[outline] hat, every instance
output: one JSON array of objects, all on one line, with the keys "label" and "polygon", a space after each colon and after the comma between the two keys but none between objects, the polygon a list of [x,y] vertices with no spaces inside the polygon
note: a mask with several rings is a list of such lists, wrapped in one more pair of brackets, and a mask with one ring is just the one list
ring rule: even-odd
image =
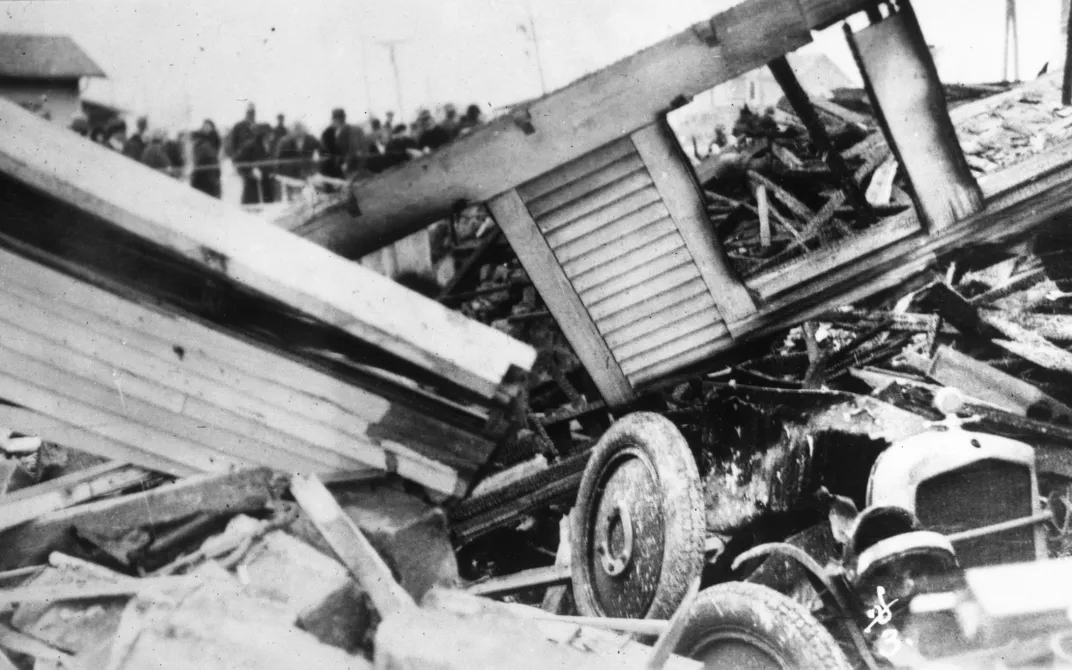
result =
[{"label": "hat", "polygon": [[346,114],[343,108],[336,108],[332,110],[331,116],[333,120],[337,119],[341,120],[345,120]]}]

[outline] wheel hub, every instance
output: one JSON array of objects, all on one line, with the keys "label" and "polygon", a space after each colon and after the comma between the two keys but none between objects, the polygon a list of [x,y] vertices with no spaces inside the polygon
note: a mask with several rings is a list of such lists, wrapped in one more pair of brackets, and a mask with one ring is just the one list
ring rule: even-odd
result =
[{"label": "wheel hub", "polygon": [[[600,557],[602,566],[607,575],[614,576],[621,575],[629,565],[633,554],[633,528],[632,521],[628,506],[624,500],[619,500],[616,505],[607,516],[604,527],[605,531],[596,549]],[[617,553],[612,547],[612,537],[614,530],[620,528],[621,540]]]},{"label": "wheel hub", "polygon": [[658,478],[648,458],[640,450],[627,448],[605,466],[600,475],[600,491],[587,521],[590,540],[588,562],[591,571],[593,591],[604,616],[643,618],[653,602],[661,575],[664,557],[664,522],[663,497]]}]

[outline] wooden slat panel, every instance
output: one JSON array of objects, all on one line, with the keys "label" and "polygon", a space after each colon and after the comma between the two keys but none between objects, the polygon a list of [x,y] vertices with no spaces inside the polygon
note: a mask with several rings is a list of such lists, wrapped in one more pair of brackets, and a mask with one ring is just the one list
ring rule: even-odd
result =
[{"label": "wooden slat panel", "polygon": [[689,354],[688,361],[693,362],[702,359],[701,348],[709,345],[717,339],[726,331],[715,324],[698,330],[688,333],[666,343],[662,346],[639,355],[622,364],[623,368],[627,375],[631,375],[645,368],[660,362],[666,361],[683,354]]},{"label": "wooden slat panel", "polygon": [[726,331],[725,333],[709,343],[696,346],[680,355],[673,356],[645,368],[636,371],[630,375],[631,381],[638,386],[659,380],[667,375],[686,367],[712,357],[732,346],[733,342],[731,335]]},{"label": "wooden slat panel", "polygon": [[[669,220],[669,216],[664,205],[660,201],[598,227],[589,227],[587,219],[579,221],[557,231],[569,233],[569,240],[560,243],[549,240],[550,245],[560,259],[576,257],[575,252],[576,248],[593,249],[624,237],[630,232],[644,227],[659,220]],[[578,230],[574,231],[575,226]]]},{"label": "wooden slat panel", "polygon": [[[141,366],[164,366],[138,368],[154,381],[172,382],[179,388],[226,405],[228,410],[278,429],[281,422],[294,424],[285,432],[325,440],[330,445],[342,445],[348,458],[368,459],[368,465],[382,470],[386,465],[384,450],[392,451],[399,474],[437,490],[440,485],[453,487],[444,492],[455,494],[458,481],[447,466],[435,461],[455,462],[465,454],[472,463],[483,463],[494,444],[295,362],[174,315],[163,314],[82,283],[0,249],[0,288],[24,299],[31,308],[42,304],[63,317],[52,330],[68,342],[78,326],[107,340],[122,342],[121,347],[98,351],[122,371],[124,355]],[[414,452],[414,447],[437,456],[435,460]],[[446,447],[444,454],[434,451]]]},{"label": "wooden slat panel", "polygon": [[677,253],[672,253],[650,260],[643,265],[637,267],[631,272],[617,277],[601,284],[581,294],[582,301],[590,308],[604,301],[618,296],[624,292],[630,291],[642,284],[652,281],[657,281],[660,277],[683,268],[689,268],[695,275],[695,267],[687,254]]},{"label": "wooden slat panel", "polygon": [[103,435],[98,431],[79,427],[62,419],[24,408],[0,404],[0,425],[28,434],[37,435],[48,441],[67,447],[75,447],[92,454],[115,461],[125,462],[140,461],[142,466],[160,472],[182,477],[198,474],[202,471],[180,460],[184,454],[178,453],[178,459],[159,453],[151,454],[136,444],[129,444]]},{"label": "wooden slat panel", "polygon": [[536,356],[533,348],[455,312],[390,280],[219,200],[211,198],[170,177],[147,169],[123,156],[39,118],[9,101],[0,99],[0,171],[11,178],[139,238],[168,250],[217,280],[222,278],[279,302],[468,389],[494,403],[505,402],[503,382],[515,369],[530,370]]},{"label": "wooden slat panel", "polygon": [[638,244],[649,244],[674,230],[673,222],[667,216],[659,217],[657,211],[642,218],[628,218],[605,227],[587,236],[555,250],[555,254],[561,264],[565,264],[608,245],[616,247],[626,236],[635,237]]},{"label": "wooden slat panel", "polygon": [[686,285],[698,276],[694,267],[685,266],[655,278],[633,290],[608,299],[589,307],[590,314],[600,323],[606,318],[620,311],[628,309],[658,295]]},{"label": "wooden slat panel", "polygon": [[676,246],[684,246],[683,242],[675,229],[655,239],[632,236],[624,238],[617,244],[593,251],[583,256],[562,264],[566,274],[572,278],[585,276],[589,273],[593,273],[601,277],[604,269],[614,273],[614,269],[609,267],[617,260],[633,254],[643,256],[642,250],[645,246],[668,243],[672,241]]},{"label": "wooden slat panel", "polygon": [[571,345],[609,405],[623,404],[633,399],[633,390],[603,340],[593,320],[579,298],[516,191],[510,191],[488,202],[489,210],[508,239],[529,276],[551,310]]},{"label": "wooden slat panel", "polygon": [[676,140],[664,119],[632,134],[632,139],[646,165],[688,248],[718,307],[719,312],[732,333],[736,334],[734,324],[756,313],[757,308],[747,290],[729,264],[706,213],[706,205],[690,168],[679,148]]},{"label": "wooden slat panel", "polygon": [[642,317],[619,328],[605,333],[605,338],[611,348],[615,349],[627,343],[640,338],[656,330],[667,327],[680,319],[702,314],[715,312],[713,300],[707,295],[700,294],[696,296],[691,296],[654,312],[647,313]]},{"label": "wooden slat panel", "polygon": [[645,169],[643,163],[635,153],[631,153],[606,166],[598,171],[563,186],[537,199],[526,201],[530,213],[538,222],[542,216],[573,202],[591,192],[625,178],[634,173]]},{"label": "wooden slat panel", "polygon": [[[3,329],[11,335],[0,342],[0,365],[9,373],[50,389],[58,389],[135,426],[168,434],[193,449],[211,453],[222,462],[232,460],[244,464],[261,464],[286,471],[296,471],[314,466],[319,470],[365,468],[360,462],[316,450],[300,456],[277,448],[263,441],[268,430],[250,421],[232,420],[230,429],[219,428],[220,413],[204,403],[199,405],[187,396],[159,387],[153,383],[81,355],[29,332],[15,329],[11,323],[3,322]],[[22,402],[22,398],[14,397],[15,402]]]},{"label": "wooden slat panel", "polygon": [[667,254],[673,254],[688,257],[683,243],[676,231],[651,243],[615,256],[606,262],[590,269],[579,275],[570,276],[574,286],[581,293],[608,281],[612,281],[616,278],[630,273],[639,265],[653,258],[657,258]]},{"label": "wooden slat panel", "polygon": [[678,338],[701,329],[713,326],[719,328],[721,332],[728,332],[721,321],[712,323],[712,317],[717,318],[717,314],[709,312],[688,312],[679,309],[675,311],[682,315],[678,319],[670,322],[641,336],[613,347],[613,351],[619,360],[624,362],[638,355],[655,348],[660,347]]},{"label": "wooden slat panel", "polygon": [[[223,409],[242,419],[264,424],[281,437],[287,435],[295,448],[326,448],[347,457],[382,462],[382,450],[402,441],[407,447],[395,455],[406,462],[410,450],[451,466],[474,469],[486,461],[490,449],[486,441],[418,415],[412,417],[412,426],[400,426],[389,434],[381,422],[390,411],[388,403],[380,413],[366,414],[371,407],[355,407],[353,411],[316,411],[323,402],[285,389],[273,403],[263,401],[265,384],[232,367],[208,367],[198,364],[196,353],[184,351],[181,362],[168,342],[128,329],[118,327],[75,304],[58,302],[50,309],[45,308],[54,301],[31,290],[8,282],[0,291],[0,304],[19,325],[121,370],[125,370]],[[440,448],[430,449],[422,442],[430,439]],[[375,417],[372,422],[362,415]],[[265,365],[271,359],[264,355]],[[380,432],[376,439],[369,437]]]},{"label": "wooden slat panel", "polygon": [[[266,404],[249,395],[237,392],[216,379],[191,373],[173,356],[168,360],[157,359],[138,348],[133,341],[141,339],[136,333],[101,329],[99,320],[81,317],[85,314],[66,304],[54,311],[46,310],[47,299],[31,293],[15,294],[11,283],[0,289],[0,320],[8,321],[32,333],[42,342],[51,341],[63,349],[83,355],[112,370],[113,378],[144,387],[147,383],[154,388],[142,398],[152,402],[160,389],[176,398],[172,411],[192,417],[208,425],[254,437],[276,449],[306,456],[331,467],[320,472],[363,470],[370,461],[383,469],[383,445],[368,437],[377,430],[359,417],[338,413],[336,422],[316,423],[299,413],[303,405],[301,397],[290,407],[278,407]],[[435,458],[445,466],[473,470],[483,463],[441,453]],[[408,463],[410,459],[404,451],[397,458]]]},{"label": "wooden slat panel", "polygon": [[709,300],[712,307],[713,302],[702,279],[698,278],[691,279],[687,284],[664,293],[647,299],[632,310],[620,312],[606,317],[600,320],[600,327],[605,336],[610,336],[619,330],[636,323],[672,306],[687,300],[696,301],[699,305]]},{"label": "wooden slat panel", "polygon": [[652,185],[650,177],[646,172],[637,170],[626,177],[594,191],[584,198],[567,205],[547,214],[539,220],[540,231],[551,231],[591,214],[645,188],[650,188]]},{"label": "wooden slat panel", "polygon": [[517,187],[518,193],[525,202],[529,202],[601,169],[618,159],[635,153],[635,149],[627,139],[623,138],[605,145],[589,153],[556,168],[545,174]]},{"label": "wooden slat panel", "polygon": [[641,212],[653,206],[661,206],[665,212],[665,207],[661,202],[657,191],[653,186],[633,193],[609,205],[575,220],[566,223],[552,230],[541,227],[550,245],[555,249],[590,232],[627,216]]}]

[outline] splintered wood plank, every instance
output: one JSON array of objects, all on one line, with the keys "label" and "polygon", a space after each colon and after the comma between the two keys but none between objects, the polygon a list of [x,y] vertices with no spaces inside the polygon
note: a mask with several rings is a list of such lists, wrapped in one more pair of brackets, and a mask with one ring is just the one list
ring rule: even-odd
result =
[{"label": "splintered wood plank", "polygon": [[[509,402],[502,397],[504,380],[532,368],[536,351],[500,332],[471,320],[390,280],[251,215],[127,159],[123,156],[47,122],[11,102],[0,100],[0,173],[176,254],[212,277],[225,279],[269,297],[468,389],[492,402]],[[63,162],[50,158],[63,155]]]},{"label": "splintered wood plank", "polygon": [[932,231],[944,228],[983,208],[983,195],[961,150],[946,104],[944,92],[926,42],[910,5],[905,5],[899,12],[854,34],[846,27],[849,42],[864,79],[871,102],[888,141],[913,188],[914,198],[921,217]]},{"label": "splintered wood plank", "polygon": [[730,266],[706,213],[706,204],[689,166],[680,150],[670,129],[664,120],[634,132],[631,136],[689,251],[717,306],[718,311],[732,333],[736,332],[735,323],[756,313],[756,306],[744,285]]},{"label": "splintered wood plank", "polygon": [[0,534],[0,569],[8,569],[45,562],[51,551],[71,551],[67,549],[72,543],[72,530],[76,528],[104,536],[113,536],[118,529],[132,529],[157,524],[163,526],[200,513],[218,513],[237,514],[260,510],[276,496],[270,471],[259,467],[218,474],[189,477],[176,483],[155,488],[145,492],[107,499],[49,513]]},{"label": "splintered wood plank", "polygon": [[349,257],[357,257],[391,243],[447,215],[457,201],[484,202],[656,121],[680,99],[687,99],[809,43],[812,19],[825,25],[865,6],[867,2],[837,3],[826,0],[746,0],[717,15],[525,106],[535,132],[528,134],[509,117],[496,120],[435,153],[354,185],[351,190],[362,212],[353,218],[340,207],[336,215],[311,220],[294,231]]},{"label": "splintered wood plank", "polygon": [[290,490],[299,504],[361,588],[367,594],[381,616],[385,617],[416,608],[415,602],[395,579],[389,567],[350,517],[339,505],[325,486],[314,476],[295,476],[291,479]]},{"label": "splintered wood plank", "polygon": [[633,391],[592,319],[517,192],[512,190],[488,202],[489,210],[513,247],[526,271],[554,315],[561,329],[609,405],[623,404],[633,399]]}]

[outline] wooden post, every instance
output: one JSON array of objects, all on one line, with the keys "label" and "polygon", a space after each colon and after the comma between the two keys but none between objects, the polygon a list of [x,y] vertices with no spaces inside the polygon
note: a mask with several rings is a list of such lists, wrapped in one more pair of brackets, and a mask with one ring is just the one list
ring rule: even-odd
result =
[{"label": "wooden post", "polygon": [[866,199],[864,194],[844,160],[834,147],[822,122],[811,103],[807,93],[800,84],[786,58],[782,56],[771,61],[768,66],[795,112],[805,126],[813,143],[825,156],[828,165],[841,184],[847,198],[856,213],[858,225],[863,226],[874,222],[874,214]]},{"label": "wooden post", "polygon": [[1065,59],[1063,79],[1062,98],[1062,104],[1066,106],[1072,105],[1072,12],[1068,12],[1066,20],[1065,41]]}]

